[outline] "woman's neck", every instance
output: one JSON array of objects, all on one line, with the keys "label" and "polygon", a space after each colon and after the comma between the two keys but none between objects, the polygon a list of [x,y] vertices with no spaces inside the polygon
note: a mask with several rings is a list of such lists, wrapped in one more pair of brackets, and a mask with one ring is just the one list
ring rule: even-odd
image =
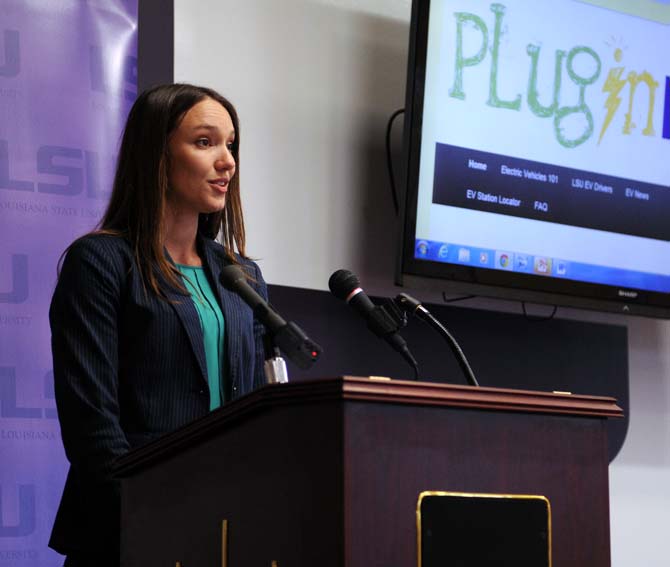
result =
[{"label": "woman's neck", "polygon": [[182,215],[168,208],[166,212],[165,225],[164,245],[174,262],[178,264],[193,266],[201,266],[202,262],[197,250],[196,240],[198,225],[198,217]]}]

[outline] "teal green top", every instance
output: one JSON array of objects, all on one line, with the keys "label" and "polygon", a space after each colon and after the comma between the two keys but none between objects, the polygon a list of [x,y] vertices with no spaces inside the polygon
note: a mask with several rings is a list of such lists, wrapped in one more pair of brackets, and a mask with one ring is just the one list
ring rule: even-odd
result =
[{"label": "teal green top", "polygon": [[224,360],[224,331],[225,327],[223,315],[203,268],[176,264],[182,275],[185,286],[190,293],[200,320],[203,337],[208,379],[210,394],[210,410],[220,407],[224,397],[221,393],[225,391],[221,380]]}]

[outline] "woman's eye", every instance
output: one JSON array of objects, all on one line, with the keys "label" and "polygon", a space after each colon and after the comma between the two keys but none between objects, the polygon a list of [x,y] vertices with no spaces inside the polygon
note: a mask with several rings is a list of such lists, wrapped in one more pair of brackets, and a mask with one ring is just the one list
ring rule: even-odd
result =
[{"label": "woman's eye", "polygon": [[200,147],[207,147],[211,144],[210,143],[209,139],[205,138],[201,138],[196,141],[196,145]]},{"label": "woman's eye", "polygon": [[233,143],[235,142],[230,142],[226,144],[227,149],[231,152],[232,152],[235,144]]}]

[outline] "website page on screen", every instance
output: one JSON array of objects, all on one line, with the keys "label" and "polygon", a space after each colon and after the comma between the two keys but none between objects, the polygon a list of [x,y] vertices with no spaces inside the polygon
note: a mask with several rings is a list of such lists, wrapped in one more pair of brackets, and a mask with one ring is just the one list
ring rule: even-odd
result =
[{"label": "website page on screen", "polygon": [[653,291],[670,292],[670,56],[670,1],[569,0],[553,1],[508,0],[499,3],[468,0],[433,0],[430,11],[423,107],[415,258]]}]

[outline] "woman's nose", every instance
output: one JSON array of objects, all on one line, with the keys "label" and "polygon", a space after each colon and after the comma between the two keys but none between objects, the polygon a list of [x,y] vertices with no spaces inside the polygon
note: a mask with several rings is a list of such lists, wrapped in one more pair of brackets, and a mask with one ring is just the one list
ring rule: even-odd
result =
[{"label": "woman's nose", "polygon": [[234,157],[230,151],[226,149],[224,154],[223,154],[216,160],[215,164],[215,168],[220,171],[223,171],[235,168],[235,161]]}]

